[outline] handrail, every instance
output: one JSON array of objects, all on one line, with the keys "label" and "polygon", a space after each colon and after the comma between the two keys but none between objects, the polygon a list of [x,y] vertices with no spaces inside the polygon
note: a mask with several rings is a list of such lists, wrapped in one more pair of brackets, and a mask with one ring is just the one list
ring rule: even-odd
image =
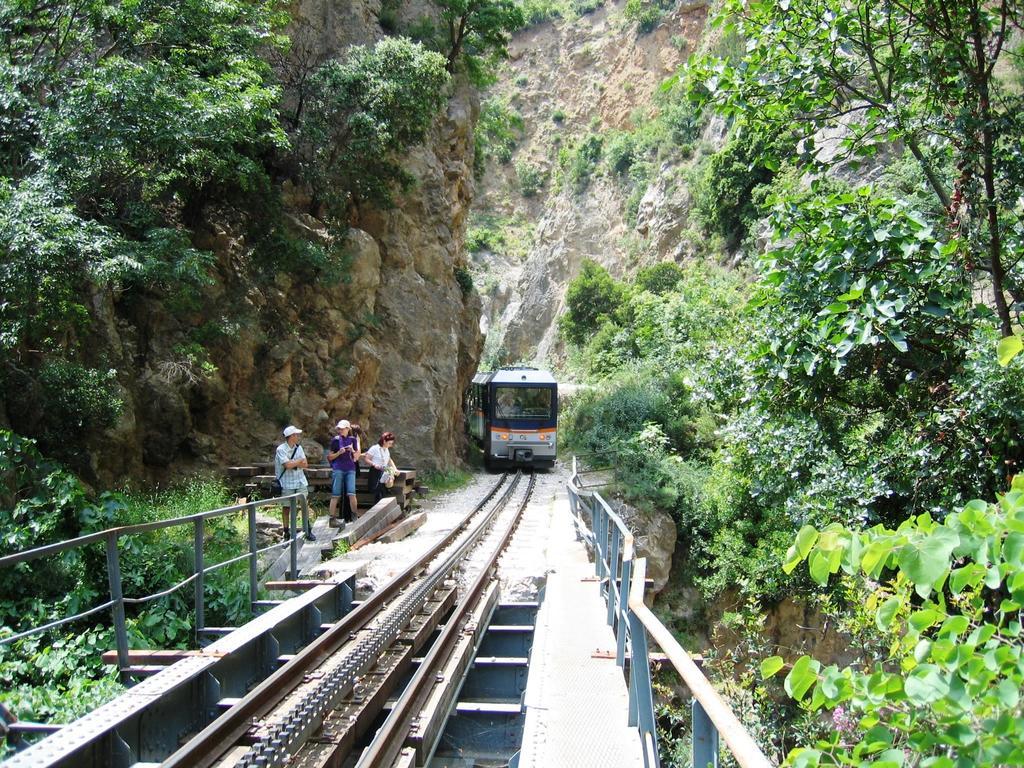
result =
[{"label": "handrail", "polygon": [[646,605],[644,601],[644,577],[646,570],[646,558],[638,558],[635,571],[636,575],[629,597],[629,609],[665,654],[695,698],[701,705],[741,768],[774,768],[774,764],[768,759],[741,722],[686,651]]},{"label": "handrail", "polygon": [[[741,768],[773,768],[773,764],[764,754],[742,724],[687,653],[645,604],[646,558],[635,558],[633,534],[597,491],[583,491],[577,459],[574,455],[568,489],[571,513],[579,520],[581,509],[590,513],[590,528],[583,527],[582,535],[593,545],[596,569],[603,593],[608,603],[608,621],[616,637],[618,665],[625,668],[626,645],[630,662],[629,685],[629,724],[638,727],[645,767],[660,766],[649,664],[648,635],[661,648],[692,693],[693,766],[718,766],[718,740],[720,734]],[[612,574],[619,574],[618,584]]]},{"label": "handrail", "polygon": [[[125,605],[138,605],[166,596],[191,583],[195,585],[195,607],[197,640],[205,625],[203,588],[205,574],[245,559],[249,560],[250,605],[254,608],[257,604],[258,583],[256,558],[260,553],[277,548],[290,547],[290,568],[293,573],[297,571],[298,542],[296,528],[298,507],[301,503],[305,538],[315,540],[310,525],[308,504],[304,493],[246,502],[190,515],[145,523],[114,527],[64,541],[34,548],[0,558],[0,569],[100,542],[105,542],[108,580],[111,600],[80,612],[0,639],[0,647],[86,617],[108,608],[112,611],[119,667],[123,676],[129,665],[129,650],[125,611]],[[192,575],[165,590],[140,597],[127,597],[123,595],[118,543],[120,537],[189,524],[194,525],[194,569]],[[243,511],[247,513],[249,533],[248,552],[211,565],[203,563],[204,521]],[[260,549],[256,547],[255,510],[261,506],[287,506],[289,516],[289,540]]]},{"label": "handrail", "polygon": [[276,506],[284,506],[291,498],[299,498],[301,493],[285,496],[251,501],[181,517],[106,529],[79,537],[27,550],[0,558],[0,568],[9,566],[105,540],[111,535],[119,537],[215,518],[254,507],[271,505]]}]

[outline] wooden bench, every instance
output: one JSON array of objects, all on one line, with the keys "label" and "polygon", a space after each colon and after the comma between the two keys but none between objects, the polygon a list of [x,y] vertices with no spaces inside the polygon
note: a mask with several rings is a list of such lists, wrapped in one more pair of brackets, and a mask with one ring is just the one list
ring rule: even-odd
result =
[{"label": "wooden bench", "polygon": [[[270,485],[274,479],[273,464],[261,462],[250,465],[227,467],[225,471],[229,478],[245,480],[244,487],[247,497],[252,491],[259,490],[262,496],[267,497],[270,492]],[[385,490],[385,497],[394,497],[401,509],[406,509],[416,493],[416,469],[400,468],[392,488]],[[331,468],[327,466],[318,466],[304,470],[311,493],[329,493],[332,479]],[[356,482],[356,494],[360,507],[364,509],[374,504],[374,495],[369,486],[368,470],[362,467]]]}]

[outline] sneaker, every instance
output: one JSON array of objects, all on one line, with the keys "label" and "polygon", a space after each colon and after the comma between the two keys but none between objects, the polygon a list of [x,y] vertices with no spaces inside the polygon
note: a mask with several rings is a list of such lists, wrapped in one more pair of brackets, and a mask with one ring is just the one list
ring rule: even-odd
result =
[{"label": "sneaker", "polygon": [[337,517],[330,517],[329,522],[329,527],[334,528],[343,527],[343,522]]}]

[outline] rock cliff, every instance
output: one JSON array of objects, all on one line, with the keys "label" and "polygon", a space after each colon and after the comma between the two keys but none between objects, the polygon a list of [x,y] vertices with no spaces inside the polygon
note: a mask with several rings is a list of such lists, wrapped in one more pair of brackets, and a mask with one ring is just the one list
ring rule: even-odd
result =
[{"label": "rock cliff", "polygon": [[[196,469],[269,457],[287,422],[302,426],[308,455],[317,459],[335,421],[345,417],[364,426],[374,441],[384,429],[399,434],[394,456],[399,463],[421,467],[447,466],[459,461],[461,442],[461,395],[476,366],[481,346],[479,297],[462,289],[455,275],[464,263],[465,219],[473,196],[472,131],[480,107],[474,89],[457,83],[443,113],[437,117],[426,141],[409,153],[402,164],[416,181],[390,211],[362,209],[354,215],[343,248],[347,258],[340,279],[311,281],[300,264],[289,270],[260,269],[240,213],[227,206],[207,206],[193,230],[193,245],[215,255],[213,278],[198,300],[100,289],[93,296],[90,344],[104,364],[116,370],[122,409],[120,420],[88,454],[90,465],[77,468],[100,486],[118,486],[132,480],[162,482]],[[368,43],[380,37],[379,3],[334,4],[320,0],[306,0],[293,9],[293,42],[313,61],[322,61],[354,43]],[[311,214],[308,195],[283,181],[281,198],[291,237],[334,247],[337,235]],[[9,425],[31,435],[32,413],[20,413],[10,397],[4,405]]]},{"label": "rock cliff", "polygon": [[[496,91],[525,118],[525,130],[509,164],[490,163],[481,189],[480,212],[526,223],[530,240],[521,259],[487,251],[476,254],[474,264],[484,289],[484,327],[487,332],[486,359],[500,363],[530,361],[552,364],[560,354],[555,321],[564,308],[565,289],[585,258],[593,259],[620,277],[645,264],[686,256],[687,244],[680,236],[688,222],[689,194],[668,167],[661,171],[643,199],[635,227],[626,222],[624,189],[613,180],[597,174],[582,192],[567,185],[553,189],[558,149],[586,132],[636,128],[651,103],[654,91],[683,64],[689,52],[701,42],[707,10],[703,2],[681,4],[651,33],[641,34],[621,16],[624,3],[608,3],[594,12],[570,23],[545,23],[523,31],[512,41],[510,66]],[[536,196],[522,197],[515,167],[524,162],[536,167],[550,182]]]}]

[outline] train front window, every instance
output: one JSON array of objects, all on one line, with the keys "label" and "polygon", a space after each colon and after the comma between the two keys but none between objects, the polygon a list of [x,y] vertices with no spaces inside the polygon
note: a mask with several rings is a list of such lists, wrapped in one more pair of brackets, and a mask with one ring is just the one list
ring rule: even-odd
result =
[{"label": "train front window", "polygon": [[495,391],[495,417],[502,419],[550,419],[552,411],[552,396],[553,392],[552,388],[529,387],[497,387]]}]

